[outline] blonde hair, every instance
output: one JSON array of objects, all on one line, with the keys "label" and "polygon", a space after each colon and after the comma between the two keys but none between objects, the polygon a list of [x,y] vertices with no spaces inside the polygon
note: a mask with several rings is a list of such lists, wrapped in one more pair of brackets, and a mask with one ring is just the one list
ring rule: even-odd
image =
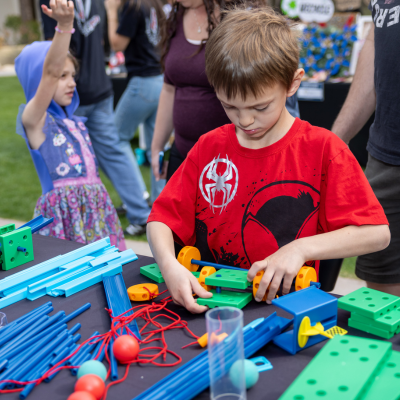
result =
[{"label": "blonde hair", "polygon": [[291,23],[284,17],[268,7],[252,9],[235,8],[227,12],[222,21],[213,31],[207,43],[205,52],[206,60],[206,73],[209,81],[216,91],[223,90],[228,98],[236,97],[239,93],[244,100],[250,92],[256,97],[262,93],[265,87],[270,87],[279,82],[289,90],[299,63],[299,41]]}]

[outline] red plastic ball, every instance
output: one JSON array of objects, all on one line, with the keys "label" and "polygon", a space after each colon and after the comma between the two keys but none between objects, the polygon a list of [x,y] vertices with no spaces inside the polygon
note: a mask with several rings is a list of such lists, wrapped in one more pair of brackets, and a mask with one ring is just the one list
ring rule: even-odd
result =
[{"label": "red plastic ball", "polygon": [[91,393],[83,391],[76,391],[69,396],[67,400],[96,400],[96,399]]},{"label": "red plastic ball", "polygon": [[115,357],[120,363],[125,364],[133,361],[136,359],[139,352],[139,345],[137,340],[133,336],[127,335],[123,335],[118,337],[115,341],[113,345],[113,352]]},{"label": "red plastic ball", "polygon": [[94,396],[96,400],[100,400],[104,393],[105,389],[105,385],[103,380],[99,376],[92,374],[87,374],[78,379],[75,385],[75,392],[81,392],[81,391],[90,393]]}]

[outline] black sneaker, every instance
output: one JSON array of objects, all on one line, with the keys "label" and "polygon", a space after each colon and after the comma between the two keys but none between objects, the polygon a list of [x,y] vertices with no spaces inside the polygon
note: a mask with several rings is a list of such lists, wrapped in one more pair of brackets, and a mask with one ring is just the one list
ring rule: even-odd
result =
[{"label": "black sneaker", "polygon": [[124,230],[124,234],[127,234],[133,236],[138,236],[146,233],[146,226],[147,224],[142,225],[136,224],[131,224]]},{"label": "black sneaker", "polygon": [[117,215],[126,215],[127,211],[127,208],[125,204],[123,203],[122,202],[121,206],[117,207],[116,209]]}]

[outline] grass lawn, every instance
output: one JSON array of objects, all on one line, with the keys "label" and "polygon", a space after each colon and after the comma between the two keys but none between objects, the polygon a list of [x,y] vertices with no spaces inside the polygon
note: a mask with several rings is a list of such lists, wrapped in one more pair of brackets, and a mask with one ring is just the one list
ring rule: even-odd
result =
[{"label": "grass lawn", "polygon": [[[24,140],[15,133],[15,128],[18,106],[25,102],[23,91],[16,77],[0,77],[0,84],[0,189],[1,193],[0,212],[0,217],[26,221],[31,220],[36,202],[41,193],[41,186]],[[354,278],[355,258],[349,258],[344,261],[341,272],[341,276]],[[106,187],[115,206],[119,206],[121,202],[119,197],[109,180],[101,172],[101,178]],[[150,171],[148,167],[140,167],[148,190],[150,183]],[[129,223],[126,218],[122,217],[121,222],[124,229]],[[137,240],[146,241],[146,235],[134,238]],[[137,145],[137,141],[133,141],[133,146]]]}]

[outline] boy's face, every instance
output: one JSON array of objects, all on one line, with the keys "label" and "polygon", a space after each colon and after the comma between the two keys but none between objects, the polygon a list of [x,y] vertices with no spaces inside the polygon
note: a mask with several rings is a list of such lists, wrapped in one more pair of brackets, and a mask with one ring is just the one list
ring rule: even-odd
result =
[{"label": "boy's face", "polygon": [[54,97],[55,102],[61,106],[67,106],[71,103],[72,99],[75,89],[76,85],[75,80],[75,68],[73,62],[67,57],[65,64],[62,75],[59,79],[56,91]]}]

